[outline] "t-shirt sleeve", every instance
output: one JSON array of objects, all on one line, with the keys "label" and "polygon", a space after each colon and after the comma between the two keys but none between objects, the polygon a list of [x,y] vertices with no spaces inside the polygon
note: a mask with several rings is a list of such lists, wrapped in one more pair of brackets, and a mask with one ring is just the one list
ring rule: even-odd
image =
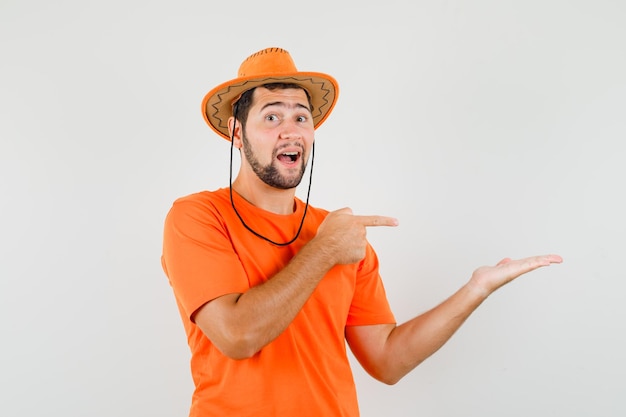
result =
[{"label": "t-shirt sleeve", "polygon": [[357,273],[357,278],[355,290],[346,325],[350,326],[357,325],[365,325],[395,323],[396,321],[389,304],[386,294],[382,279],[379,273],[379,265],[377,256],[373,248],[368,244],[366,250],[366,255],[364,259],[360,264]]},{"label": "t-shirt sleeve", "polygon": [[164,231],[162,265],[181,307],[190,319],[195,311],[207,302],[220,296],[231,293],[243,293],[249,288],[248,279],[230,241],[227,229],[216,209],[211,204],[187,199],[182,199],[175,202],[166,216]]}]

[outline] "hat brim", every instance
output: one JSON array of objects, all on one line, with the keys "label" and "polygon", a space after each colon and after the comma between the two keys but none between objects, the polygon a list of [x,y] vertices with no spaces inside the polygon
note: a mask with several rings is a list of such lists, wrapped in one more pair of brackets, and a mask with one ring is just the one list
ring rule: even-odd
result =
[{"label": "hat brim", "polygon": [[252,77],[242,77],[234,79],[219,85],[207,93],[202,102],[202,111],[205,121],[217,134],[230,141],[228,125],[228,120],[232,115],[232,107],[235,101],[246,91],[265,84],[274,83],[291,83],[299,85],[306,89],[310,96],[313,109],[312,115],[315,128],[319,127],[330,114],[336,103],[339,91],[337,81],[332,77],[326,74],[314,72],[297,72],[289,74],[256,75]]}]

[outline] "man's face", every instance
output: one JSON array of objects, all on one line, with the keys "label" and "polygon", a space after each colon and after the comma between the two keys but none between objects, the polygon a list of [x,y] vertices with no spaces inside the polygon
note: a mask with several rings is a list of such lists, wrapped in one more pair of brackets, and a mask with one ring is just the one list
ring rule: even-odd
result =
[{"label": "man's face", "polygon": [[288,189],[296,187],[300,182],[304,174],[308,157],[314,138],[314,126],[306,94],[302,89],[285,89],[269,90],[260,86],[253,93],[253,98],[244,132],[242,138],[245,161],[257,176],[269,186],[281,189]]}]

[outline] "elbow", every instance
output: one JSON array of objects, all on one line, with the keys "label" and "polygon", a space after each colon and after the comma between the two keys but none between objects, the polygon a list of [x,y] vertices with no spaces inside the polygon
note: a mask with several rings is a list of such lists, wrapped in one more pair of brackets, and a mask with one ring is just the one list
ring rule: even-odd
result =
[{"label": "elbow", "polygon": [[235,360],[242,360],[252,358],[266,345],[262,328],[252,320],[247,320],[236,314],[230,310],[226,313],[215,313],[209,314],[207,308],[202,308],[195,317],[195,323],[197,327],[216,349],[228,358]]},{"label": "elbow", "polygon": [[390,386],[397,384],[404,376],[408,374],[413,367],[399,366],[394,366],[391,364],[387,364],[387,366],[382,366],[365,370],[375,379],[380,382]]},{"label": "elbow", "polygon": [[396,377],[390,378],[392,377],[386,377],[388,378],[380,379],[379,380],[379,381],[385,384],[390,386],[394,385],[401,380],[401,377]]},{"label": "elbow", "polygon": [[222,353],[222,354],[230,359],[238,361],[252,358],[256,353],[257,352],[251,353],[251,351],[239,350],[223,350],[218,348]]},{"label": "elbow", "polygon": [[386,373],[371,374],[376,380],[382,383],[390,386],[394,385],[399,382],[402,378],[403,375],[398,375],[394,374],[391,372],[384,372]]},{"label": "elbow", "polygon": [[218,350],[225,356],[234,360],[242,360],[249,359],[256,355],[261,350],[262,346],[259,346],[249,335],[244,332],[238,333],[231,333],[229,334],[224,334],[214,337],[207,336]]},{"label": "elbow", "polygon": [[255,349],[248,345],[244,344],[226,344],[224,345],[216,345],[217,349],[224,355],[229,358],[235,360],[242,360],[249,359],[256,355],[261,349]]}]

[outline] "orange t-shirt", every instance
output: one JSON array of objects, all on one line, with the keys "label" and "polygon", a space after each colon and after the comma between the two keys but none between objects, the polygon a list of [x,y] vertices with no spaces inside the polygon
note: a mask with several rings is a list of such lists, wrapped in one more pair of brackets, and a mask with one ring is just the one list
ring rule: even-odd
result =
[{"label": "orange t-shirt", "polygon": [[[162,265],[172,287],[186,331],[191,352],[191,368],[195,388],[189,417],[226,416],[326,416],[346,416],[355,417],[359,415],[355,385],[347,356],[344,332],[345,326],[395,323],[378,270],[378,261],[374,250],[368,245],[366,256],[359,264],[334,266],[326,275],[293,321],[283,333],[254,356],[245,360],[233,360],[222,354],[190,319],[194,312],[208,301],[229,293],[243,293],[253,286],[262,284],[283,268],[290,260],[315,234],[327,211],[309,206],[301,234],[295,242],[285,247],[274,245],[256,236],[245,228],[231,206],[228,187],[212,192],[200,192],[176,200],[165,220]],[[247,225],[257,232],[276,242],[287,242],[296,235],[306,205],[296,197],[294,214],[278,215],[255,207],[233,192],[235,206]]]}]

